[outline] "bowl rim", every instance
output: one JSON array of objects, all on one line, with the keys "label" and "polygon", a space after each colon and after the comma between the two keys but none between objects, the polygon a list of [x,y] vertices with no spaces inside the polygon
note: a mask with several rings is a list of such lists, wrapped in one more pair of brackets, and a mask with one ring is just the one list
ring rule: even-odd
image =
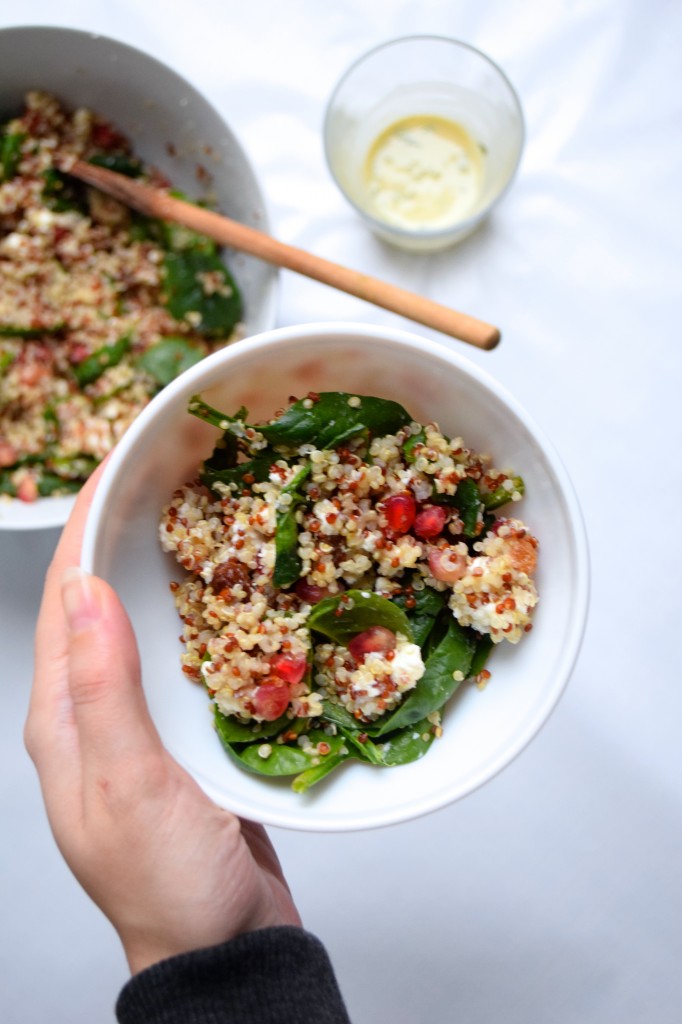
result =
[{"label": "bowl rim", "polygon": [[[510,189],[518,173],[525,148],[527,134],[525,117],[519,93],[504,70],[487,54],[474,45],[459,39],[442,35],[425,33],[402,36],[381,43],[364,52],[351,63],[336,83],[325,106],[323,117],[323,147],[327,168],[340,193],[357,213],[374,230],[382,235],[390,234],[396,239],[396,243],[418,240],[435,245],[440,241],[444,243],[454,235],[464,237],[483,221],[501,201]],[[519,140],[518,154],[505,183],[486,205],[471,216],[445,227],[432,229],[427,228],[409,229],[382,220],[360,205],[350,196],[335,174],[328,129],[333,104],[339,92],[350,76],[368,59],[383,50],[406,43],[430,41],[449,44],[468,51],[486,62],[508,88],[512,102],[518,116]]]},{"label": "bowl rim", "polygon": [[[374,829],[412,820],[442,808],[474,791],[493,778],[516,758],[539,732],[557,705],[568,683],[580,650],[586,625],[590,588],[589,555],[584,520],[573,485],[561,459],[550,440],[510,392],[486,370],[449,346],[399,329],[362,323],[339,321],[280,327],[234,343],[192,367],[158,394],[134,422],[109,457],[97,486],[84,531],[80,564],[86,572],[96,573],[98,568],[98,539],[104,524],[108,502],[127,460],[150,421],[190,390],[200,390],[215,383],[218,368],[224,369],[246,349],[256,353],[290,341],[298,341],[326,335],[339,342],[369,337],[414,350],[416,346],[424,353],[446,361],[499,399],[521,422],[532,435],[555,476],[566,509],[574,558],[574,587],[570,618],[567,623],[564,646],[557,664],[553,681],[518,735],[476,773],[457,786],[446,787],[419,801],[419,806],[372,814],[370,821],[361,812],[354,817],[347,814],[342,823],[327,817],[321,809],[315,815],[307,816],[303,807],[298,811],[286,808],[259,815],[257,819],[265,825],[309,832],[342,832]],[[240,816],[253,819],[254,813],[248,802],[230,794],[230,810]],[[202,778],[199,783],[212,799],[223,805],[219,789]]]},{"label": "bowl rim", "polygon": [[[251,174],[253,187],[262,211],[262,231],[270,231],[271,213],[258,174],[240,139],[221,111],[206,96],[194,82],[157,57],[135,46],[107,34],[69,26],[41,24],[15,25],[0,27],[0,41],[13,34],[26,33],[39,33],[69,36],[80,39],[87,44],[101,42],[144,61],[194,94],[220,121],[225,127],[230,139]],[[7,498],[0,496],[0,532],[21,532],[59,528],[64,526],[76,501],[76,495],[55,497],[49,496],[39,498],[29,504],[21,502],[19,498]],[[262,304],[267,311],[266,325],[259,333],[275,326],[280,297],[281,277],[274,267],[267,292]],[[3,509],[19,506],[27,513],[26,517],[19,520],[2,515]]]}]

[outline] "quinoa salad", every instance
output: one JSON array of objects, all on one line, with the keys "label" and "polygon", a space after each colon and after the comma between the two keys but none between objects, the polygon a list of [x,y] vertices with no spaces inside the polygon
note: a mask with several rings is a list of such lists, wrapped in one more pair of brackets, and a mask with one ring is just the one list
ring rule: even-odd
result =
[{"label": "quinoa salad", "polygon": [[443,708],[466,679],[482,688],[490,677],[486,661],[497,644],[520,642],[530,631],[538,597],[534,580],[539,542],[514,512],[524,493],[524,480],[466,447],[462,437],[447,438],[435,423],[419,424],[399,403],[375,397],[329,392],[293,399],[266,424],[250,425],[246,408],[228,416],[193,396],[188,411],[222,431],[212,455],[202,463],[197,478],[177,490],[162,513],[159,532],[162,548],[175,556],[185,575],[170,585],[182,623],[182,671],[208,691],[219,737],[231,757],[245,769],[266,776],[293,776],[293,789],[302,793],[349,758],[387,767],[419,760],[443,733]]},{"label": "quinoa salad", "polygon": [[133,154],[128,140],[106,121],[88,109],[65,110],[55,97],[35,91],[27,93],[23,112],[0,127],[0,496],[28,501],[77,490],[155,393],[176,375],[240,332],[241,297],[213,242],[190,231],[136,214],[115,200],[70,178],[61,168],[77,157],[170,190],[170,184],[159,172],[144,166]]}]

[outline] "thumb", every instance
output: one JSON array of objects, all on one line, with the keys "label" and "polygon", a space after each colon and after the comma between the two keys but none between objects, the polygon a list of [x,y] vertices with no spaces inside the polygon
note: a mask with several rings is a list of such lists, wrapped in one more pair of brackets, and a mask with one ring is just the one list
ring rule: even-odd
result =
[{"label": "thumb", "polygon": [[70,635],[68,657],[69,688],[73,704],[84,775],[108,776],[129,761],[162,746],[149,713],[142,689],[138,649],[130,621],[117,595],[105,581],[72,567],[66,570],[62,579],[62,601]]}]

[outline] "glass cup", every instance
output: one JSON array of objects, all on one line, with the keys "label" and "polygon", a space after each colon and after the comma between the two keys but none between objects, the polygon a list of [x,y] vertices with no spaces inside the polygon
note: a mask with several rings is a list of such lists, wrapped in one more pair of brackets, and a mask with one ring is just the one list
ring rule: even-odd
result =
[{"label": "glass cup", "polygon": [[510,186],[520,162],[524,141],[524,120],[518,96],[504,73],[483,53],[463,42],[435,36],[412,36],[384,43],[356,61],[338,83],[328,102],[324,122],[324,149],[330,171],[341,191],[375,233],[392,244],[409,250],[434,251],[459,242],[478,226]]}]

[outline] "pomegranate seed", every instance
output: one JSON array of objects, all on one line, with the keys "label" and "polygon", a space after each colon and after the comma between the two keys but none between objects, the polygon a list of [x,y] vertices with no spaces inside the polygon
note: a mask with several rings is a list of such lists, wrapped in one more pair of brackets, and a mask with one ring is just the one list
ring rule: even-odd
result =
[{"label": "pomegranate seed", "polygon": [[38,486],[35,480],[31,477],[26,477],[17,485],[17,497],[22,501],[29,503],[36,501],[39,496]]},{"label": "pomegranate seed", "polygon": [[328,588],[309,583],[304,579],[299,579],[294,588],[294,590],[299,599],[307,603],[314,604],[331,595]]},{"label": "pomegranate seed", "polygon": [[122,135],[107,123],[100,123],[94,125],[91,132],[93,145],[108,150],[122,147],[126,141]]},{"label": "pomegranate seed", "polygon": [[447,511],[441,506],[429,506],[422,509],[417,515],[414,524],[414,532],[423,539],[430,539],[438,536],[444,528],[447,517]]},{"label": "pomegranate seed", "polygon": [[303,653],[293,655],[287,654],[277,654],[271,659],[270,666],[275,675],[290,685],[295,685],[302,679],[306,671],[307,665],[306,655]]},{"label": "pomegranate seed", "polygon": [[253,705],[256,716],[267,721],[273,721],[280,717],[286,710],[290,702],[290,693],[287,685],[283,683],[267,682],[257,688],[253,698]]},{"label": "pomegranate seed", "polygon": [[8,442],[0,440],[0,468],[11,466],[17,460],[18,454],[17,450]]},{"label": "pomegranate seed", "polygon": [[356,662],[362,661],[367,654],[377,652],[383,654],[396,648],[396,635],[386,627],[374,626],[353,637],[348,644],[348,651]]},{"label": "pomegranate seed", "polygon": [[430,570],[435,579],[448,583],[453,583],[462,578],[466,570],[466,556],[452,547],[444,547],[430,551],[428,560]]},{"label": "pomegranate seed", "polygon": [[414,523],[416,514],[416,504],[413,495],[408,492],[393,495],[384,500],[381,505],[381,510],[386,518],[389,529],[394,532],[400,534],[406,533]]}]

